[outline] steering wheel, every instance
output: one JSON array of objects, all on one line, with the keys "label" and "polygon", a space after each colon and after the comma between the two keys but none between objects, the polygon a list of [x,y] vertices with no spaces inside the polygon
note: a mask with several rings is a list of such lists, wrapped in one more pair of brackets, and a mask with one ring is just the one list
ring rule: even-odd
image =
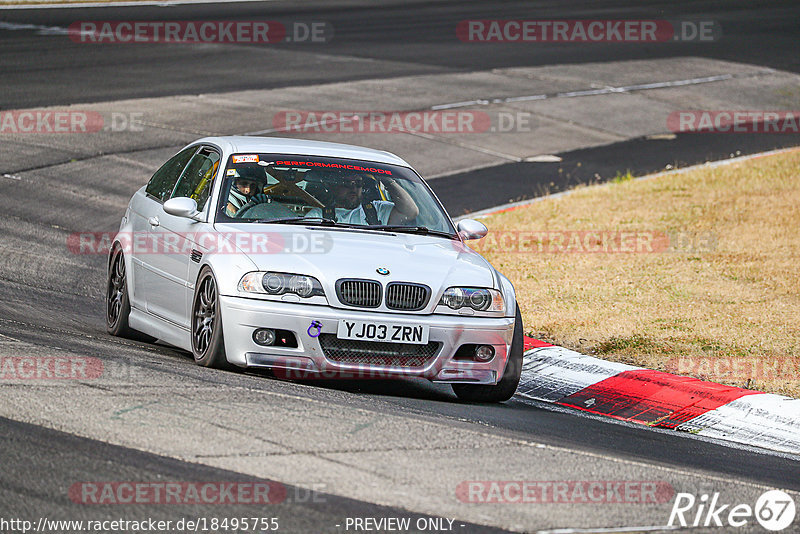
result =
[{"label": "steering wheel", "polygon": [[298,215],[287,207],[280,203],[269,201],[272,199],[267,195],[261,194],[256,196],[243,206],[234,214],[234,218],[264,219],[265,218],[286,218]]}]

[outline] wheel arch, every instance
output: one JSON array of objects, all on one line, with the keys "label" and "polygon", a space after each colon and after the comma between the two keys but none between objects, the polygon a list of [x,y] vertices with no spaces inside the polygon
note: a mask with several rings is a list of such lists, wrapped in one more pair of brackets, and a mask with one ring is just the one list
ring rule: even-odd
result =
[{"label": "wheel arch", "polygon": [[516,311],[518,306],[515,289],[512,282],[508,278],[498,271],[495,270],[497,276],[499,280],[505,303],[505,317],[515,317]]},{"label": "wheel arch", "polygon": [[193,269],[189,274],[188,279],[192,281],[196,290],[203,269],[209,269],[215,277],[220,294],[224,296],[236,296],[238,292],[238,284],[244,274],[258,270],[257,265],[243,253],[210,253],[205,253],[200,263],[190,263]]}]

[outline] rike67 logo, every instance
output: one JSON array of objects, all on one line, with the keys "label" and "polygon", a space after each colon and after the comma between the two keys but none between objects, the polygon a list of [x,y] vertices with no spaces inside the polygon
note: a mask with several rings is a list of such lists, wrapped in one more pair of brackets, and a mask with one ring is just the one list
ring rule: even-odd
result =
[{"label": "rike67 logo", "polygon": [[778,490],[770,490],[761,495],[757,500],[754,507],[748,504],[723,504],[720,500],[720,493],[704,494],[698,498],[694,495],[689,493],[677,493],[669,519],[668,526],[691,527],[726,527],[740,528],[746,526],[754,519],[765,529],[769,531],[782,531],[794,523],[796,512],[795,500],[785,492]]}]

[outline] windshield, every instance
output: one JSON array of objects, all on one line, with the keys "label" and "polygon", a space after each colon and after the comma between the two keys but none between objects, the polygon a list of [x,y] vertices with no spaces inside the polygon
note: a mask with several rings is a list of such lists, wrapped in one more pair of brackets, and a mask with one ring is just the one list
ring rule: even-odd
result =
[{"label": "windshield", "polygon": [[375,228],[390,227],[397,230],[409,229],[422,233],[442,233],[455,236],[455,231],[444,211],[421,178],[409,168],[350,159],[266,154],[237,154],[230,157],[226,168],[217,217],[217,222],[263,222],[286,223],[293,222]]}]

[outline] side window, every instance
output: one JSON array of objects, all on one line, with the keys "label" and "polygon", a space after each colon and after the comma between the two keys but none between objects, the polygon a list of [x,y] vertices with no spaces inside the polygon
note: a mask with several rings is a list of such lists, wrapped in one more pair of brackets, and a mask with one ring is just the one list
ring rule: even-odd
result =
[{"label": "side window", "polygon": [[190,159],[197,149],[196,146],[185,149],[172,158],[157,171],[150,180],[146,189],[146,193],[160,202],[167,200],[172,192],[178,179],[187,165]]},{"label": "side window", "polygon": [[191,160],[187,166],[172,194],[172,198],[179,197],[189,197],[197,201],[199,211],[203,210],[208,199],[212,188],[213,179],[219,167],[220,157],[216,151],[206,148],[202,148]]}]

